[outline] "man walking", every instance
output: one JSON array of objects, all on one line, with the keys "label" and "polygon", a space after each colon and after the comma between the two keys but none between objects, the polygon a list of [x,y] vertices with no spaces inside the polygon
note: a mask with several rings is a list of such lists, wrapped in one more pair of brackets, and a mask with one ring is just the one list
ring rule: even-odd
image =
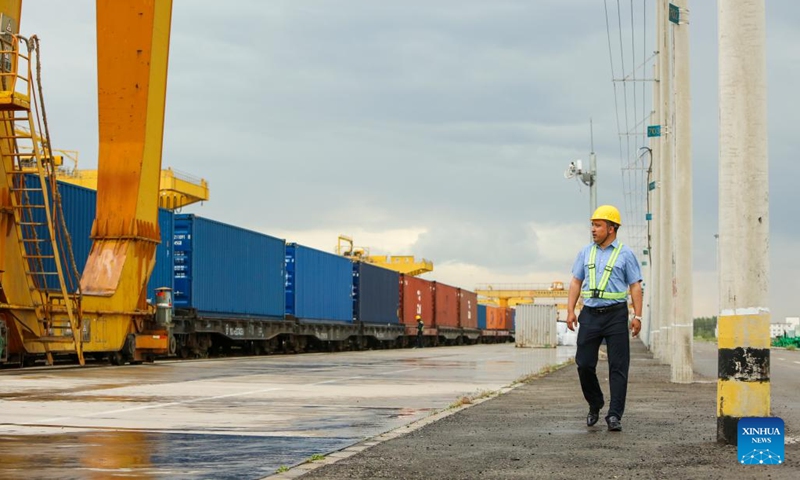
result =
[{"label": "man walking", "polygon": [[[614,206],[604,205],[597,208],[591,219],[591,229],[593,242],[582,249],[573,265],[568,300],[567,327],[574,332],[576,324],[580,323],[577,342],[576,362],[582,390],[589,407],[586,426],[593,426],[598,422],[600,410],[604,407],[604,397],[597,378],[596,369],[600,344],[605,340],[607,345],[609,366],[610,402],[606,420],[609,431],[622,431],[621,420],[624,412],[630,357],[629,328],[635,338],[641,329],[642,291],[641,283],[642,277],[639,263],[631,249],[619,242],[616,237],[621,224],[620,212]],[[628,289],[631,296],[634,312],[633,320],[628,325]],[[574,312],[579,294],[583,299],[584,304],[578,320]]]}]

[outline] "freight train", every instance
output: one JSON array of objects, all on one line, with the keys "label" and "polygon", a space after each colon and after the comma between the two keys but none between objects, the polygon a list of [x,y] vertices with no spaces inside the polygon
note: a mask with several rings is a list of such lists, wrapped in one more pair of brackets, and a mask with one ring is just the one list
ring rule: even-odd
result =
[{"label": "freight train", "polygon": [[417,333],[417,314],[422,318],[424,345],[465,344],[513,340],[513,309],[478,305],[477,295],[472,291],[407,275],[259,233],[189,214],[176,214],[174,218],[173,252],[174,278],[174,319],[175,353],[183,358],[225,353],[235,349],[254,354],[278,352],[295,353],[310,350],[338,351],[371,348],[401,348],[414,344]]},{"label": "freight train", "polygon": [[[513,341],[514,309],[479,304],[475,293],[466,289],[407,275],[242,228],[190,214],[181,214],[161,209],[158,216],[162,240],[157,250],[155,267],[148,284],[149,293],[161,287],[172,289],[174,309],[170,353],[185,358],[227,354],[236,351],[249,354],[296,353],[310,350],[327,351],[374,348],[400,348],[416,344],[418,314],[424,322],[424,345],[429,346]],[[96,191],[59,182],[66,227],[70,234],[78,273],[82,272],[92,244],[90,236],[96,205]]]}]

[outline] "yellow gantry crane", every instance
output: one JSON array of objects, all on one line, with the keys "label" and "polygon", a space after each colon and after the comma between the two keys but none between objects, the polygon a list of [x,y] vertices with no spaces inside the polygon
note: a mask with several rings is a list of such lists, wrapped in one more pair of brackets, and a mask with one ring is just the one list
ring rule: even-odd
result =
[{"label": "yellow gantry crane", "polygon": [[[172,0],[96,0],[98,79],[99,144],[97,184],[97,214],[91,233],[93,244],[78,287],[69,283],[76,274],[57,194],[56,167],[49,154],[51,146],[44,112],[40,79],[32,75],[32,65],[38,62],[38,42],[19,35],[21,0],[0,0],[0,213],[0,320],[8,331],[8,354],[44,354],[51,363],[53,353],[75,354],[82,365],[84,352],[109,356],[112,362],[139,361],[170,351],[170,326],[167,320],[156,320],[153,307],[148,305],[146,285],[155,263],[155,251],[161,239],[157,219]],[[25,160],[35,162],[35,174],[25,170]]]},{"label": "yellow gantry crane", "polygon": [[555,281],[549,285],[529,285],[511,284],[481,285],[477,286],[475,291],[479,298],[484,303],[489,303],[498,305],[502,307],[516,306],[520,304],[526,304],[535,303],[536,299],[556,299],[556,303],[565,303],[568,297],[568,290],[565,290],[563,281]]},{"label": "yellow gantry crane", "polygon": [[[352,259],[369,263],[404,274],[412,276],[416,276],[433,271],[434,267],[431,261],[424,259],[417,260],[414,256],[377,256],[370,255],[368,248],[358,247],[354,247],[354,243],[353,238],[345,235],[339,235],[336,250],[337,255],[341,255]],[[349,245],[348,249],[345,245]]]}]

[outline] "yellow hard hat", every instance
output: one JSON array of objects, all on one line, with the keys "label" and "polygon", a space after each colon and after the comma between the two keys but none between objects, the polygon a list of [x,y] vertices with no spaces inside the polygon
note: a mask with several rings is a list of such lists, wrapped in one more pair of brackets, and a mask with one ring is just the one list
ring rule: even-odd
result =
[{"label": "yellow hard hat", "polygon": [[591,220],[606,220],[614,223],[618,225],[622,225],[620,212],[617,208],[611,205],[602,205],[597,208],[592,216]]},{"label": "yellow hard hat", "polygon": [[421,317],[420,315],[416,315],[415,319],[418,320],[422,319],[421,318]]}]

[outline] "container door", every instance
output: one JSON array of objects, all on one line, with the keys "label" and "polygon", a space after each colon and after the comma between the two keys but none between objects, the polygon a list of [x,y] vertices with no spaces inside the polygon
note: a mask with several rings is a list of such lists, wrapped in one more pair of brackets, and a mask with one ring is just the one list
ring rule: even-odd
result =
[{"label": "container door", "polygon": [[175,218],[174,223],[173,249],[174,255],[174,289],[173,302],[175,307],[184,308],[188,308],[192,306],[192,238],[193,216],[180,215]]}]

